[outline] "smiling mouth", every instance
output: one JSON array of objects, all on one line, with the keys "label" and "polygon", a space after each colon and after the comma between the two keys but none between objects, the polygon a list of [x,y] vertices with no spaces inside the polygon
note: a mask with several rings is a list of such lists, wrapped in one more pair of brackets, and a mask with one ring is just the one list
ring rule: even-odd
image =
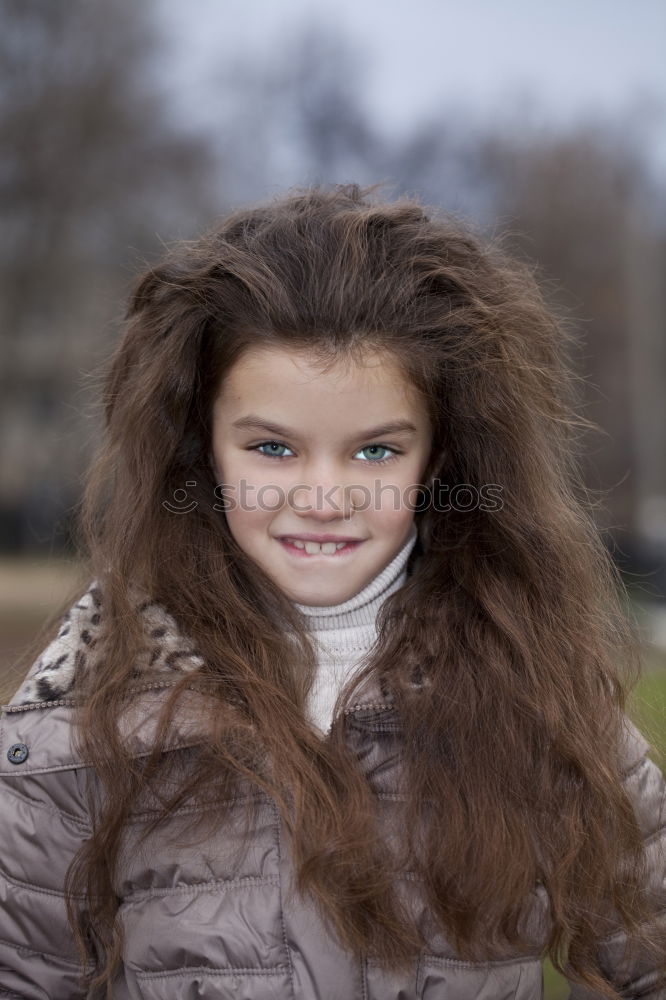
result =
[{"label": "smiling mouth", "polygon": [[298,555],[303,556],[323,555],[329,557],[333,557],[342,555],[351,552],[361,544],[361,541],[345,542],[329,542],[321,543],[288,538],[279,538],[280,542],[286,550]]}]

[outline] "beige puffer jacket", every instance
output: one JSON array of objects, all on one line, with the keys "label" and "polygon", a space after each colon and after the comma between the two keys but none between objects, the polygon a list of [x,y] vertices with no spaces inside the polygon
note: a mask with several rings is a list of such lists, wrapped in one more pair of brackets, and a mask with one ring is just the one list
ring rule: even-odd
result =
[{"label": "beige puffer jacket", "polygon": [[[220,833],[203,843],[187,847],[188,812],[174,815],[168,839],[163,832],[140,848],[135,845],[148,815],[138,816],[129,830],[118,892],[125,937],[123,965],[112,990],[116,1000],[376,1000],[539,1000],[543,993],[540,955],[548,926],[548,902],[542,885],[535,885],[529,929],[534,944],[527,953],[487,963],[460,962],[446,940],[434,937],[409,974],[390,975],[371,962],[339,949],[314,909],[293,892],[293,871],[288,843],[275,805],[263,797],[250,847],[241,853],[243,802],[239,800]],[[85,793],[95,776],[70,745],[72,704],[67,695],[75,669],[83,664],[101,618],[100,595],[94,584],[65,617],[59,635],[42,654],[2,716],[0,767],[0,996],[24,1000],[71,1000],[91,996],[80,983],[76,954],[65,916],[63,884],[67,866],[90,829]],[[666,922],[666,784],[660,770],[645,754],[650,747],[627,720],[624,779],[649,846],[651,891]],[[391,829],[400,733],[392,707],[369,688],[366,696],[348,710],[348,739],[376,793],[387,829]],[[624,936],[617,932],[599,945],[603,965],[623,996],[665,1000],[666,993],[655,988],[655,970],[642,958],[625,971],[619,967]],[[155,640],[152,660],[166,671],[185,670],[197,664],[196,654],[164,610],[153,604],[143,609]],[[146,753],[164,692],[156,689],[143,692],[124,724],[132,753]],[[174,753],[182,755],[184,765],[198,740],[196,702],[182,716]],[[418,883],[406,873],[400,886],[418,914],[423,912]],[[579,1000],[596,996],[574,985],[570,997]]]}]

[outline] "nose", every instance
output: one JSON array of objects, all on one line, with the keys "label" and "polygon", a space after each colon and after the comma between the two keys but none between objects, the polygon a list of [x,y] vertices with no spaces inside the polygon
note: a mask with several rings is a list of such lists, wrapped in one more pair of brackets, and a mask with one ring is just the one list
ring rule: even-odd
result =
[{"label": "nose", "polygon": [[353,483],[345,483],[339,476],[323,471],[318,474],[314,472],[300,479],[290,490],[290,503],[294,510],[301,518],[320,523],[326,523],[350,518],[354,509]]}]

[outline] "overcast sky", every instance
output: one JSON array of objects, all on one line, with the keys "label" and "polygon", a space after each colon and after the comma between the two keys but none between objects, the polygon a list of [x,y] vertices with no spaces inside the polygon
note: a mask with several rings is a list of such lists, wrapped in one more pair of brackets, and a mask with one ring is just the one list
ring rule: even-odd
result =
[{"label": "overcast sky", "polygon": [[522,107],[533,119],[556,123],[574,117],[600,115],[612,118],[644,98],[662,110],[648,128],[657,160],[666,168],[666,0],[396,0],[189,0],[161,0],[166,25],[172,33],[174,61],[169,69],[171,82],[184,104],[206,116],[204,83],[231,55],[255,62],[276,49],[306,21],[316,18],[345,34],[367,62],[367,76],[361,101],[386,129],[400,128],[440,108],[466,108],[475,116],[498,116]]}]

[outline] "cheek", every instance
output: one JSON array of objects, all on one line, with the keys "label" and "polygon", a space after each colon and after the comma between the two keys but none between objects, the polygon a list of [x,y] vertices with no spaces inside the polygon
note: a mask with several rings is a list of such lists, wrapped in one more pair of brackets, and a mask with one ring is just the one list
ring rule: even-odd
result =
[{"label": "cheek", "polygon": [[372,505],[368,510],[366,516],[373,520],[377,525],[381,524],[382,530],[388,533],[394,532],[399,533],[404,529],[406,525],[413,517],[413,511],[409,505],[409,495],[411,491],[404,486],[398,487],[394,485],[390,490],[385,490],[379,500],[373,497]]},{"label": "cheek", "polygon": [[255,486],[241,481],[240,485],[227,480],[225,492],[232,502],[226,512],[227,521],[232,532],[241,544],[243,537],[249,537],[265,530],[277,513],[284,505],[283,491],[270,484]]},{"label": "cheek", "polygon": [[244,453],[235,449],[226,448],[222,446],[212,449],[213,469],[218,483],[223,483],[237,490],[242,480],[248,481],[248,462]]},{"label": "cheek", "polygon": [[209,454],[209,459],[216,483],[220,483],[224,481],[224,473],[226,470],[226,464],[223,460],[223,456],[221,450],[213,445],[210,449]]},{"label": "cheek", "polygon": [[[395,493],[399,498],[400,510],[395,512],[395,516],[404,521],[405,517],[411,517],[414,512],[414,508],[419,499],[419,492],[423,479],[422,474],[423,470],[421,462],[415,460],[409,468],[405,468],[395,480]],[[396,502],[390,497],[391,506],[395,508]]]},{"label": "cheek", "polygon": [[241,507],[237,506],[224,512],[228,529],[239,547],[252,558],[256,558],[261,549],[261,542],[266,532],[265,514],[263,518],[260,512],[245,510]]}]

